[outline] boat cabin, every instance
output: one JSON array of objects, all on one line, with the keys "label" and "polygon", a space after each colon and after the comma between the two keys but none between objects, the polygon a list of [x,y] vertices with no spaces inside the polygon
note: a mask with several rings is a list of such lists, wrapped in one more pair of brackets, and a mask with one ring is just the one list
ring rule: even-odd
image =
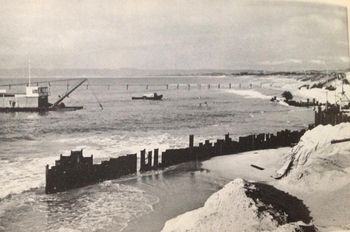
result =
[{"label": "boat cabin", "polygon": [[7,93],[6,90],[0,90],[0,108],[46,108],[49,106],[48,99],[49,94],[48,87],[31,86],[27,86],[26,88],[26,92],[24,93]]}]

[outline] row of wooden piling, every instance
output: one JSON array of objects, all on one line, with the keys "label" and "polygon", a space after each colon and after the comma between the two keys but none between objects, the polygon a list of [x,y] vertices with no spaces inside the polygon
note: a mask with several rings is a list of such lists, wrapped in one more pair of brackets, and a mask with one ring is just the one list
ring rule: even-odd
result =
[{"label": "row of wooden piling", "polygon": [[300,101],[288,100],[284,101],[289,105],[291,106],[302,107],[310,107],[323,105],[314,99],[316,98],[314,98],[311,102],[308,98],[306,102],[304,101]]},{"label": "row of wooden piling", "polygon": [[122,176],[132,174],[137,172],[137,154],[132,154],[115,158],[111,158],[107,161],[104,161],[100,164],[93,164],[93,156],[84,158],[82,150],[79,151],[71,151],[70,156],[64,156],[60,155],[60,159],[55,162],[55,165],[50,168],[48,164],[46,167],[46,179],[45,194],[54,193],[85,186],[107,180],[116,179]]},{"label": "row of wooden piling", "polygon": [[[176,149],[167,149],[159,155],[159,149],[155,149],[147,152],[145,149],[140,152],[140,159],[139,171],[142,172],[160,169],[164,168],[184,162],[204,160],[216,156],[225,155],[260,149],[267,149],[285,146],[290,146],[299,141],[305,130],[297,131],[284,130],[277,132],[276,135],[268,133],[268,134],[263,133],[256,135],[251,135],[239,137],[238,141],[232,140],[227,133],[224,139],[219,139],[213,143],[206,139],[204,143],[199,143],[198,146],[194,146],[194,135],[189,135],[189,147]],[[46,166],[46,182],[45,193],[51,193],[60,192],[100,182],[106,180],[116,179],[123,176],[137,173],[137,154],[132,154],[104,161],[100,164],[93,164],[93,156],[89,157],[84,157],[82,151],[72,151],[70,156],[60,156],[60,160],[56,161],[53,167]]]},{"label": "row of wooden piling", "polygon": [[325,125],[329,124],[334,125],[345,122],[350,122],[350,116],[341,111],[339,105],[331,105],[327,107],[325,108],[327,109],[323,109],[319,106],[315,112],[315,117],[314,122],[315,120],[315,126],[321,125]]},{"label": "row of wooden piling", "polygon": [[209,140],[205,140],[205,143],[201,143],[197,146],[193,146],[194,137],[190,134],[189,141],[189,148],[169,149],[163,152],[162,153],[162,161],[161,165],[143,168],[144,161],[142,159],[147,159],[149,164],[152,163],[152,153],[148,152],[148,157],[141,156],[140,164],[140,171],[146,170],[145,171],[158,169],[159,167],[164,168],[173,165],[189,161],[204,160],[216,156],[235,154],[242,152],[263,149],[269,149],[287,146],[290,146],[297,143],[302,135],[305,133],[305,130],[295,131],[285,130],[277,132],[277,134],[263,133],[256,135],[250,135],[242,137],[239,137],[238,141],[232,140],[228,134],[225,135],[225,139],[219,139],[212,144]]},{"label": "row of wooden piling", "polygon": [[[201,89],[207,88],[208,89],[216,88],[219,89],[224,88],[228,89],[237,88],[254,88],[252,87],[262,88],[263,84],[262,83],[258,84],[251,84],[244,86],[241,83],[237,84],[228,83],[228,84],[215,83],[201,84],[203,83],[195,84],[196,83],[188,84],[183,83],[179,84],[163,84],[159,85],[155,84],[156,85],[148,84],[126,84],[124,89],[128,90],[132,87],[144,87],[146,91],[147,89],[148,91],[151,87],[155,87],[160,88],[160,87],[164,88],[164,90],[185,88],[189,90],[194,88]],[[104,85],[107,89],[108,90],[112,89],[113,85],[107,84],[109,85]],[[84,88],[89,89],[89,84],[86,84]],[[67,85],[67,89],[68,87],[70,85]],[[102,85],[97,85],[100,86]]]}]

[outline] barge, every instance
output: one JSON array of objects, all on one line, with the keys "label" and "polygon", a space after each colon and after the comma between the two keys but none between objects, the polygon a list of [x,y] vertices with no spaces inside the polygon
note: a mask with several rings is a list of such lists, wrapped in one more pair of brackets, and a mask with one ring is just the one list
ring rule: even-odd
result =
[{"label": "barge", "polygon": [[9,93],[5,90],[0,90],[0,112],[36,112],[59,111],[70,111],[79,110],[83,108],[83,106],[66,106],[62,101],[87,80],[88,79],[82,79],[78,84],[68,91],[55,102],[53,104],[49,103],[49,88],[41,86],[31,86],[29,81],[29,85],[25,87],[25,93]]}]

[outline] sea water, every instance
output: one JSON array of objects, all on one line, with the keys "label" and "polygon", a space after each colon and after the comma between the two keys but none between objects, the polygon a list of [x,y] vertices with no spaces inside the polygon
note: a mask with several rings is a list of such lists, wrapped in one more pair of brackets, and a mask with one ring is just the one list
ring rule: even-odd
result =
[{"label": "sea water", "polygon": [[[57,194],[44,195],[45,171],[45,164],[53,165],[59,154],[68,155],[71,149],[83,149],[86,156],[93,154],[95,162],[131,153],[136,153],[145,148],[150,149],[159,148],[161,152],[168,148],[188,147],[188,134],[195,134],[195,144],[209,138],[213,141],[229,133],[234,138],[252,133],[273,132],[283,129],[304,129],[312,120],[312,109],[288,107],[270,102],[269,98],[274,95],[280,95],[281,91],[264,87],[257,77],[195,76],[193,77],[144,77],[122,78],[92,78],[63,101],[68,105],[84,105],[84,110],[68,112],[30,113],[0,113],[0,231],[123,231],[136,231],[143,227],[146,231],[159,230],[166,220],[178,214],[200,206],[210,194],[219,189],[225,181],[215,177],[200,169],[200,164],[172,172],[168,170],[132,176],[116,181],[109,181],[79,189]],[[78,82],[72,80],[68,82],[50,82],[50,102],[53,102]],[[162,101],[131,100],[131,96],[140,96],[155,92],[164,96]],[[160,220],[152,223],[146,219],[156,211]],[[24,87],[12,87],[10,91],[24,91]],[[26,80],[4,80],[0,83],[21,82]]]}]

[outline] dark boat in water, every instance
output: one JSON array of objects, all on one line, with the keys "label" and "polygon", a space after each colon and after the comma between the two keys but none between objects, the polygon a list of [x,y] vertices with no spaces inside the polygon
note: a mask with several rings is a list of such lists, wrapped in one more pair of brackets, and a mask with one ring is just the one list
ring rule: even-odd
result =
[{"label": "dark boat in water", "polygon": [[145,95],[140,97],[132,97],[132,100],[162,100],[163,95],[159,95],[156,93],[154,93],[152,97],[152,95],[150,96]]}]

